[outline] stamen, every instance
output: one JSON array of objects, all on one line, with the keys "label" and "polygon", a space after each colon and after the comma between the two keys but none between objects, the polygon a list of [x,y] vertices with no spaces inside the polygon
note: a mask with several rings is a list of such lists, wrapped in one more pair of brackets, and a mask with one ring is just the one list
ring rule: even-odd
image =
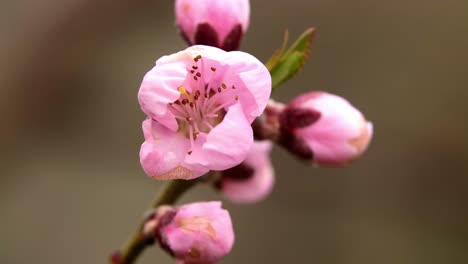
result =
[{"label": "stamen", "polygon": [[207,100],[208,102],[205,106],[206,111],[207,110],[211,108],[212,106],[217,104],[217,97],[221,96],[220,94],[222,89],[218,88],[218,92],[220,93],[216,93],[216,91],[212,89],[210,90],[209,95],[209,100]]},{"label": "stamen", "polygon": [[194,99],[196,102],[199,98],[201,94],[199,90],[198,89],[195,93],[194,98]]},{"label": "stamen", "polygon": [[193,128],[190,124],[189,129],[189,136],[191,147],[193,148],[194,143],[193,134]]},{"label": "stamen", "polygon": [[[199,134],[198,130],[199,132],[200,130],[197,123],[195,123],[193,124],[195,131],[195,136]],[[195,138],[196,140],[196,137]]]},{"label": "stamen", "polygon": [[186,119],[186,117],[175,114],[174,113],[174,117],[177,119],[182,120],[180,121],[185,121]]},{"label": "stamen", "polygon": [[211,129],[213,129],[213,126],[210,124],[212,123],[210,123],[206,120],[204,120],[203,123],[204,124]]},{"label": "stamen", "polygon": [[187,114],[186,109],[179,105],[172,105],[172,108],[171,109],[178,113],[182,117],[184,117],[183,120]]},{"label": "stamen", "polygon": [[209,96],[210,98],[213,97],[216,93],[212,88],[209,92]]},{"label": "stamen", "polygon": [[[229,88],[227,84],[217,80],[211,80],[204,78],[201,82],[193,83],[189,90],[183,85],[178,87],[180,95],[179,99],[168,104],[170,110],[177,120],[179,127],[185,134],[189,140],[191,146],[187,152],[189,155],[193,153],[195,143],[201,132],[207,133],[219,123],[224,115],[222,110],[236,103],[240,98],[229,90],[222,93],[225,89]],[[201,64],[193,65],[188,69],[196,81],[202,77],[204,69],[204,61],[200,61]],[[198,55],[193,59],[197,63],[203,56]],[[218,70],[214,67],[208,66],[214,72]],[[235,84],[230,87],[236,89]],[[231,100],[226,100],[229,96]],[[233,102],[232,98],[236,99]],[[225,92],[227,96],[224,96]]]},{"label": "stamen", "polygon": [[186,94],[187,92],[186,88],[184,86],[180,86],[179,89],[178,89],[181,94]]},{"label": "stamen", "polygon": [[215,113],[220,110],[222,109],[231,103],[232,102],[225,102],[225,103],[218,106],[214,109],[211,109],[209,112],[209,114],[211,114]]}]

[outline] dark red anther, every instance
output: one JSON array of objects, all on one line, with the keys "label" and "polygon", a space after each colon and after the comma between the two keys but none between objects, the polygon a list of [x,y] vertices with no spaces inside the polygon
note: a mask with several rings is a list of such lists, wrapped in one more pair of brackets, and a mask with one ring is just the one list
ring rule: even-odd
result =
[{"label": "dark red anther", "polygon": [[203,57],[201,55],[197,55],[194,59],[195,62],[199,62],[197,61],[199,60]]}]

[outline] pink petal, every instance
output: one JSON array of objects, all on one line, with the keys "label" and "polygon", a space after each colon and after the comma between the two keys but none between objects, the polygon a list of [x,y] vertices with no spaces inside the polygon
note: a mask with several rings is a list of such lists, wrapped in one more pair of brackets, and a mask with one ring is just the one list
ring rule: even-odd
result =
[{"label": "pink petal", "polygon": [[238,51],[229,52],[229,58],[227,59],[227,63],[230,67],[231,71],[239,74],[240,79],[247,90],[254,98],[254,104],[251,103],[243,105],[248,121],[251,122],[257,117],[262,114],[270,98],[271,92],[271,77],[269,72],[263,64],[256,58],[250,54]]},{"label": "pink petal", "polygon": [[221,190],[224,196],[233,202],[238,203],[253,203],[261,201],[269,195],[274,185],[274,172],[269,155],[271,150],[272,144],[270,141],[256,141],[253,146],[246,159],[240,166],[248,166],[253,169],[253,174],[247,179],[232,179],[228,177],[223,177]]},{"label": "pink petal", "polygon": [[181,166],[181,164],[188,148],[189,142],[181,135],[169,129],[150,119],[148,119],[143,122],[143,128],[146,140],[141,146],[140,155],[140,161],[143,169],[148,176],[159,179],[189,179],[193,177],[193,173],[189,170]]},{"label": "pink petal", "polygon": [[162,124],[174,131],[177,130],[177,124],[173,114],[169,111],[167,111],[167,105],[179,98],[180,94],[177,89],[182,85],[186,78],[187,72],[185,64],[180,62],[169,62],[167,56],[157,61],[156,66],[146,74],[143,80],[138,94],[138,98],[141,108],[148,116],[156,119]]},{"label": "pink petal", "polygon": [[202,145],[198,155],[192,155],[187,157],[186,162],[189,164],[201,164],[212,170],[224,170],[240,164],[244,160],[252,145],[253,141],[253,134],[251,126],[247,121],[244,115],[240,104],[236,104],[230,107],[222,122],[212,129],[206,137],[206,142]]}]

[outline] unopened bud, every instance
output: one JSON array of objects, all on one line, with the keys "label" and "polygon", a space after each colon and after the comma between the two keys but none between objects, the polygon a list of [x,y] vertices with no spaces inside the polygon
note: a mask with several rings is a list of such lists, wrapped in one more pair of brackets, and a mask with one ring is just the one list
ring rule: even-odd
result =
[{"label": "unopened bud", "polygon": [[175,12],[177,23],[183,37],[189,45],[195,45],[200,44],[218,47],[227,51],[237,50],[240,46],[241,40],[248,27],[250,12],[250,5],[249,0],[176,0],[175,5]]},{"label": "unopened bud", "polygon": [[170,210],[166,210],[166,213],[160,216],[155,230],[157,239],[161,247],[177,259],[177,263],[191,264],[217,263],[231,251],[234,241],[234,234],[231,219],[228,211],[220,207],[222,202],[198,202],[175,207]]},{"label": "unopened bud", "polygon": [[224,196],[233,202],[238,203],[252,203],[260,201],[267,197],[270,193],[274,184],[274,172],[272,164],[271,165],[270,154],[272,145],[270,141],[255,141],[253,146],[245,161],[239,165],[227,170],[223,171],[219,183],[219,187]]},{"label": "unopened bud", "polygon": [[360,111],[343,98],[335,95],[323,92],[311,92],[298,97],[291,102],[280,115],[281,130],[279,139],[280,143],[293,153],[305,159],[310,159],[315,163],[322,166],[342,166],[360,156],[366,149],[372,137],[373,130],[372,123],[368,122]]}]

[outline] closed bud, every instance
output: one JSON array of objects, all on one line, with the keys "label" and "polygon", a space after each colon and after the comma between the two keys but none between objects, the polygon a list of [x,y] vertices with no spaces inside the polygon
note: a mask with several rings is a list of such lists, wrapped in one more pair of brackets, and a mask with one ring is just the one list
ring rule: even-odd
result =
[{"label": "closed bud", "polygon": [[270,154],[272,145],[270,141],[255,141],[251,150],[244,162],[239,165],[227,170],[223,171],[218,186],[224,196],[233,202],[238,203],[254,203],[262,200],[268,196],[272,189],[274,184],[274,170],[270,158]]},{"label": "closed bud", "polygon": [[321,166],[328,166],[332,167],[343,166],[361,155],[366,149],[372,137],[373,130],[372,123],[368,122],[360,111],[353,106],[345,99],[339,96],[323,92],[310,92],[298,97],[291,102],[280,115],[280,123],[281,129],[279,141],[284,146],[293,153],[305,159],[309,159]]},{"label": "closed bud", "polygon": [[175,0],[175,12],[177,24],[182,35],[189,45],[195,45],[200,44],[218,47],[227,51],[237,50],[240,45],[242,37],[248,28],[250,11],[250,5],[249,0]]},{"label": "closed bud", "polygon": [[[234,234],[231,219],[228,211],[222,208],[218,200],[213,202],[199,202],[184,205],[170,209],[164,209],[165,213],[158,216],[157,224],[154,230],[157,239],[161,247],[174,257],[181,264],[206,264],[217,263],[231,251],[234,241]],[[146,232],[153,228],[152,227],[145,227]],[[147,225],[153,225],[151,220]]]}]

